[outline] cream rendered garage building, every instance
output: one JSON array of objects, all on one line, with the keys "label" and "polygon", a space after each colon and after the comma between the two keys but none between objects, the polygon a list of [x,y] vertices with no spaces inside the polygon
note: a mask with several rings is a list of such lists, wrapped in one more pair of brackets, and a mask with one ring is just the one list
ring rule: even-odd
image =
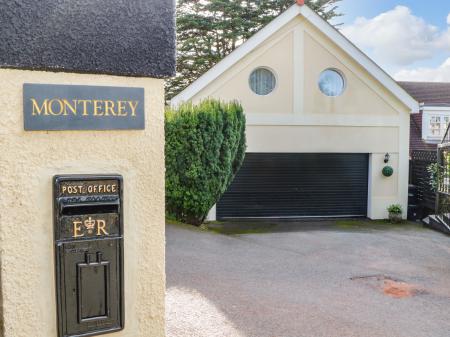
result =
[{"label": "cream rendered garage building", "polygon": [[[241,170],[230,188],[210,213],[210,218],[282,217],[365,216],[374,219],[386,218],[389,204],[399,203],[407,210],[409,142],[409,115],[419,111],[418,103],[411,97],[388,75],[333,27],[305,5],[293,5],[172,100],[172,106],[187,101],[197,102],[209,97],[225,100],[239,100],[243,105],[247,120],[247,155]],[[390,178],[382,175],[386,153],[390,157],[388,165],[393,167],[394,173]]]}]

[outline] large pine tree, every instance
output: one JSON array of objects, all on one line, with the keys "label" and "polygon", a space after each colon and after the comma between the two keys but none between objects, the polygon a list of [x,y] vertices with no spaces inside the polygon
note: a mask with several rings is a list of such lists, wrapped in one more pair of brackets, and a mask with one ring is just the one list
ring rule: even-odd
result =
[{"label": "large pine tree", "polygon": [[[296,0],[178,0],[177,11],[177,75],[166,82],[166,98],[170,99],[194,81],[265,25],[293,4]],[[337,3],[342,0],[306,0],[305,3],[327,20],[341,15],[337,11]]]}]

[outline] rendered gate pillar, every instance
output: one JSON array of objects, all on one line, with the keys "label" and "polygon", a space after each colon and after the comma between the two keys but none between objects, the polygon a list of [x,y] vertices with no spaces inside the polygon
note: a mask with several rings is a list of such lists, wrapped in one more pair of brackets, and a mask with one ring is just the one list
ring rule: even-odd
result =
[{"label": "rendered gate pillar", "polygon": [[170,0],[130,0],[124,1],[80,0],[32,0],[14,1],[0,0],[0,176],[0,337],[110,336],[125,337],[164,337],[164,303],[165,281],[164,246],[164,79],[175,74],[174,2]]}]

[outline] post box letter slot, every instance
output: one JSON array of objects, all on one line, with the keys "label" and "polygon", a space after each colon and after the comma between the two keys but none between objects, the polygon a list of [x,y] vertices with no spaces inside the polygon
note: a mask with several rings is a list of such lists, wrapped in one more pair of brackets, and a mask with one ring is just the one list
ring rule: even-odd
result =
[{"label": "post box letter slot", "polygon": [[78,205],[74,204],[62,205],[62,215],[79,215],[85,214],[108,213],[119,213],[119,203],[100,203],[98,204],[86,204]]}]

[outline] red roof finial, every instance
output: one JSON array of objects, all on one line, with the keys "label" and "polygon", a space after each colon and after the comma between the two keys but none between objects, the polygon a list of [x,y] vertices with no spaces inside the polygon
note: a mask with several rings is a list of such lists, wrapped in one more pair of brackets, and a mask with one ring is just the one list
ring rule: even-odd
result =
[{"label": "red roof finial", "polygon": [[297,0],[297,4],[301,6],[303,6],[305,3],[305,1],[303,0]]}]

